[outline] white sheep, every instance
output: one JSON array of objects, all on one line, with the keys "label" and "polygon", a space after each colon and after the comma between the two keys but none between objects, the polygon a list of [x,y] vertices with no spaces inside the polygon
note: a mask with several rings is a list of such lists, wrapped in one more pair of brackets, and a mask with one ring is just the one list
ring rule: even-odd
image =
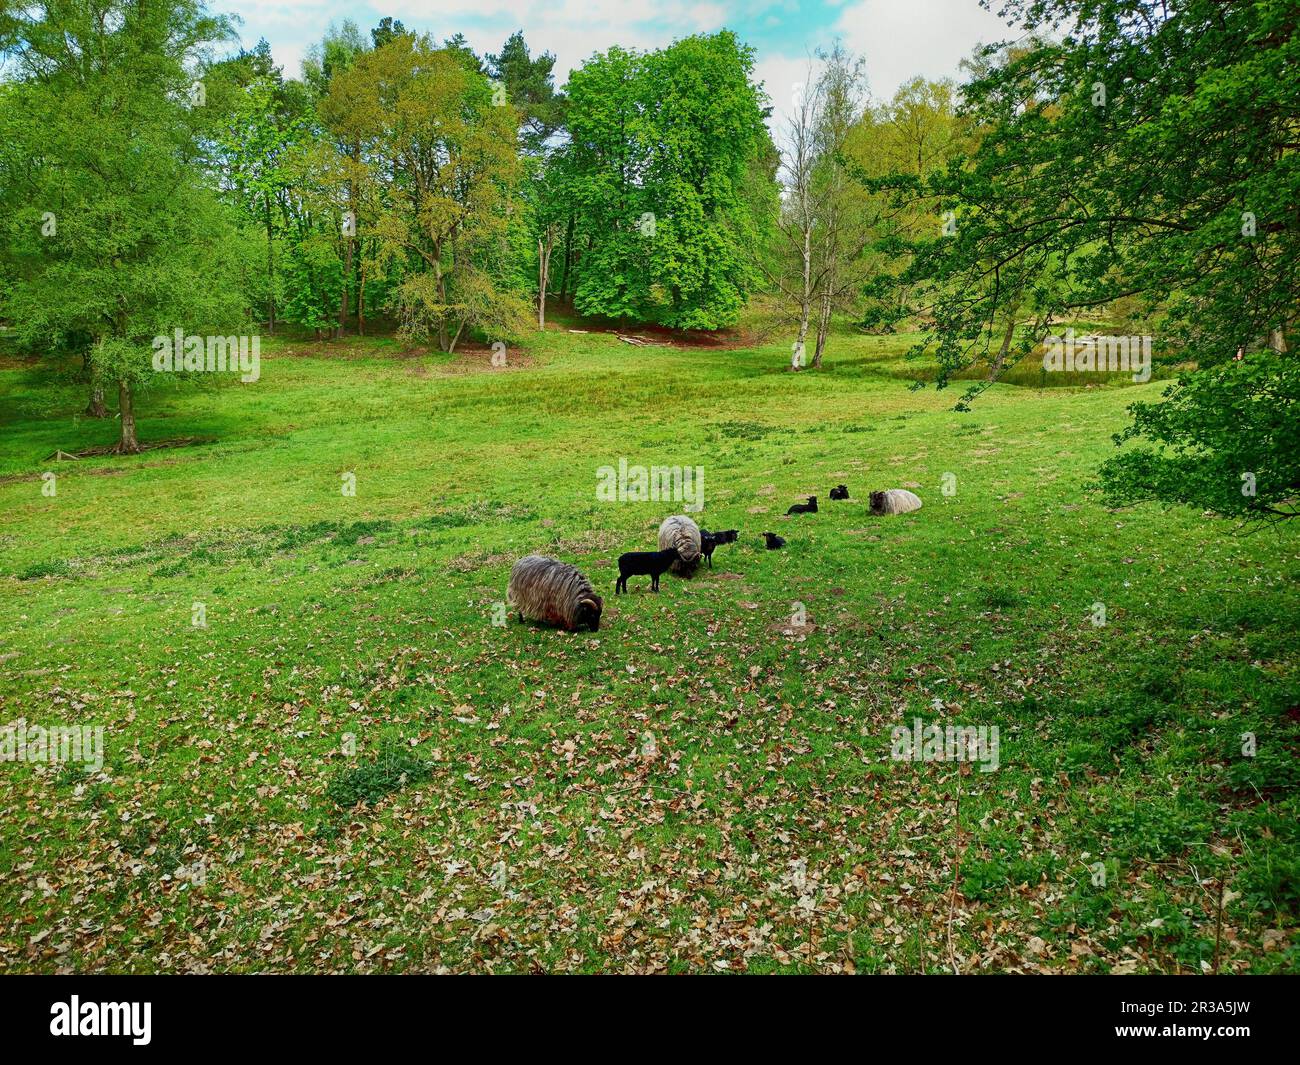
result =
[{"label": "white sheep", "polygon": [[907,513],[918,510],[922,507],[922,502],[918,496],[908,490],[900,489],[893,489],[882,491],[875,491],[870,493],[869,501],[870,511],[873,515],[890,515]]}]

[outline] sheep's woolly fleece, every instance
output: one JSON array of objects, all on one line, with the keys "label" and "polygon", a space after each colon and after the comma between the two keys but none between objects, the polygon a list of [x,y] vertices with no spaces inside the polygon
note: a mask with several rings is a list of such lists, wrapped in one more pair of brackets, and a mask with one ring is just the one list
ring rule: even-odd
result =
[{"label": "sheep's woolly fleece", "polygon": [[922,502],[918,496],[906,489],[892,489],[879,492],[872,492],[870,498],[870,509],[873,514],[882,515],[891,515],[907,513],[918,510],[922,507]]},{"label": "sheep's woolly fleece", "polygon": [[573,566],[550,557],[531,555],[516,562],[510,574],[507,597],[508,602],[526,617],[536,621],[559,626],[572,631],[578,629],[581,607],[584,602],[591,602],[598,614],[603,603],[588,579]]},{"label": "sheep's woolly fleece", "polygon": [[684,515],[673,515],[663,521],[658,532],[658,544],[660,551],[675,547],[680,555],[680,561],[674,562],[671,568],[675,574],[688,574],[694,571],[699,562],[702,548],[702,539],[699,527],[692,519]]}]

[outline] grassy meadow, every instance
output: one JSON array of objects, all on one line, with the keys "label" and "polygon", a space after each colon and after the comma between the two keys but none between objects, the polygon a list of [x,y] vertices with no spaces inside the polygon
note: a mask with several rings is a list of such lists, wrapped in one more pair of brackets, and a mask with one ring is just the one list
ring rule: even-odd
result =
[{"label": "grassy meadow", "polygon": [[[494,366],[483,349],[448,356],[409,351],[391,339],[264,339],[259,382],[163,380],[138,406],[143,444],[197,437],[189,446],[56,460],[116,440],[115,423],[78,417],[86,398],[70,367],[4,354],[0,372],[0,723],[103,725],[103,768],[0,763],[0,971],[359,971],[1276,972],[1300,969],[1300,540],[1291,528],[1250,532],[1187,510],[1106,511],[1086,488],[1134,398],[1159,396],[1161,382],[1040,388],[1035,375],[990,389],[967,415],[951,410],[958,391],[911,390],[910,337],[836,334],[822,372],[789,373],[787,336],[747,334],[729,346],[631,346],[595,326],[565,318]],[[691,580],[632,578],[630,595],[613,596],[619,553],[653,548],[657,524],[681,504],[599,502],[597,469],[627,463],[704,467],[703,526],[742,532]],[[594,635],[495,622],[513,560],[536,551],[577,563],[604,595],[603,625]],[[999,727],[1000,768],[891,760],[891,728],[914,721]],[[871,518],[868,491],[908,486],[925,501],[913,515]],[[786,507],[816,493],[821,513],[785,518]],[[788,539],[784,551],[763,550],[766,529]],[[852,499],[827,498],[842,480]]]}]

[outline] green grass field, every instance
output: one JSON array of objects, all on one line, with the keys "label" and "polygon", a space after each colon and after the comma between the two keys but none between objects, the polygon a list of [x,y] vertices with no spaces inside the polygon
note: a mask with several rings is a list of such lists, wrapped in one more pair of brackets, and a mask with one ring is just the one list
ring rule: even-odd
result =
[{"label": "green grass field", "polygon": [[[912,338],[836,335],[825,371],[788,373],[788,337],[736,348],[632,347],[569,320],[492,366],[486,354],[416,355],[390,340],[266,341],[258,383],[165,381],[139,404],[143,443],[195,436],[206,442],[127,457],[50,458],[115,441],[116,423],[78,419],[85,392],[64,369],[7,355],[0,364],[0,723],[103,725],[103,768],[0,763],[0,969],[11,971],[514,971],[1207,972],[1274,972],[1300,969],[1300,542],[1293,528],[1252,533],[1186,510],[1106,511],[1085,488],[1135,397],[1155,398],[1163,386],[995,387],[966,415],[951,411],[957,391],[908,390],[919,369],[901,357]],[[633,578],[630,596],[613,597],[619,552],[653,548],[657,524],[680,504],[598,502],[596,469],[619,462],[704,467],[704,525],[742,531],[694,580]],[[514,559],[538,551],[579,564],[606,598],[600,632],[571,634],[493,618]],[[999,727],[1000,768],[891,760],[890,728],[914,720]],[[916,515],[871,518],[868,490],[911,486],[925,502]],[[821,513],[786,519],[786,507],[815,492]],[[765,529],[788,538],[784,552],[762,550]],[[841,480],[853,499],[827,499]]]}]

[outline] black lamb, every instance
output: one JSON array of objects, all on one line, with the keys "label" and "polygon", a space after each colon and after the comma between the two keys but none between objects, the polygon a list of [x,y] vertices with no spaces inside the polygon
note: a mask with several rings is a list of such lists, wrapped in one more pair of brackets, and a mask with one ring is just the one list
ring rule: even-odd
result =
[{"label": "black lamb", "polygon": [[829,497],[833,500],[847,500],[850,496],[846,485],[841,484],[831,489]]},{"label": "black lamb", "polygon": [[738,538],[738,530],[725,530],[714,533],[702,528],[701,533],[701,554],[707,560],[709,568],[712,568],[711,556],[717,545],[736,542]]},{"label": "black lamb", "polygon": [[770,532],[763,532],[767,550],[776,550],[784,547],[786,543],[785,539],[778,535]]},{"label": "black lamb", "polygon": [[633,575],[649,575],[652,579],[651,587],[654,592],[659,592],[659,577],[680,559],[680,554],[677,548],[669,548],[664,550],[656,551],[628,552],[621,555],[618,560],[620,575],[616,584],[616,595],[627,591],[627,578]]},{"label": "black lamb", "polygon": [[806,504],[796,504],[791,506],[787,511],[787,516],[798,513],[818,513],[817,496],[808,496]]}]

